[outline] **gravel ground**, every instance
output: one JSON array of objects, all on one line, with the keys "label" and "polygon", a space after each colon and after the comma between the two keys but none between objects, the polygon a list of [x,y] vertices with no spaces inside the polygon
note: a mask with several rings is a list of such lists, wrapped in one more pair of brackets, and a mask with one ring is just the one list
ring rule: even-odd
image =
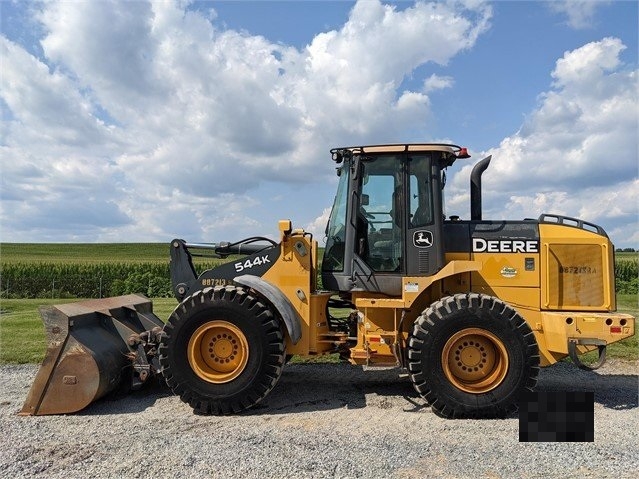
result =
[{"label": "gravel ground", "polygon": [[541,391],[595,391],[595,442],[576,443],[520,443],[518,417],[501,420],[447,420],[436,417],[415,393],[408,379],[395,370],[369,370],[342,364],[288,364],[278,385],[257,409],[234,417],[201,417],[159,385],[116,400],[104,398],[77,415],[36,417],[17,416],[38,367],[34,365],[0,366],[0,478],[95,478],[138,477],[169,478],[231,477],[252,478],[426,478],[601,477],[635,478],[639,472],[638,405],[638,362],[610,362],[597,372],[583,372],[564,362],[541,371],[538,387]]}]

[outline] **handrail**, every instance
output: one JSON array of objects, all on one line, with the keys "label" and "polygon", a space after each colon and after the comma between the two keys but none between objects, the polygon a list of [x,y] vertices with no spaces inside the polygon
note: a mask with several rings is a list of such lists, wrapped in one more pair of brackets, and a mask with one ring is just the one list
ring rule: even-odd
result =
[{"label": "handrail", "polygon": [[542,213],[538,219],[539,223],[554,224],[559,224],[574,227],[588,231],[593,231],[607,238],[608,236],[604,229],[600,226],[583,220],[562,215],[548,214]]}]

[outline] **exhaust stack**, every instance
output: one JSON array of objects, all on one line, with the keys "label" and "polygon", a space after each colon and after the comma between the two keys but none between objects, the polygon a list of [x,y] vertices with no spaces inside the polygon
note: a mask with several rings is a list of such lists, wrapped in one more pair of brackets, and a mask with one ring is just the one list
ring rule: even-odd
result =
[{"label": "exhaust stack", "polygon": [[482,196],[481,177],[483,173],[489,166],[492,156],[492,154],[477,163],[474,167],[471,173],[470,187],[471,205],[470,203],[471,219],[473,221],[478,221],[482,220]]}]

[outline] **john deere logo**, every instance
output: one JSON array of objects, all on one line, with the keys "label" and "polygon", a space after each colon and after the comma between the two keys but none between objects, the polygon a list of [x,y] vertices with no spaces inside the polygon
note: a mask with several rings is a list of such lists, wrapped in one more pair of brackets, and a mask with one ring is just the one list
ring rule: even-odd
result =
[{"label": "john deere logo", "polygon": [[429,231],[416,231],[413,236],[413,242],[416,247],[423,248],[427,248],[433,246],[433,234]]}]

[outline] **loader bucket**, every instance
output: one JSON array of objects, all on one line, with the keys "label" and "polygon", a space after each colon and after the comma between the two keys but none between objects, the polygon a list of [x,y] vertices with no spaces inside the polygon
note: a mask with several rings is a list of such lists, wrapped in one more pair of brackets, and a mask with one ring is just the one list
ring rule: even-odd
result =
[{"label": "loader bucket", "polygon": [[140,333],[163,327],[163,322],[152,313],[152,302],[142,295],[131,295],[79,302],[39,308],[46,332],[47,346],[45,357],[28,394],[20,415],[41,415],[70,413],[80,411],[94,401],[131,381],[133,359],[138,353],[131,338],[139,338]]}]

